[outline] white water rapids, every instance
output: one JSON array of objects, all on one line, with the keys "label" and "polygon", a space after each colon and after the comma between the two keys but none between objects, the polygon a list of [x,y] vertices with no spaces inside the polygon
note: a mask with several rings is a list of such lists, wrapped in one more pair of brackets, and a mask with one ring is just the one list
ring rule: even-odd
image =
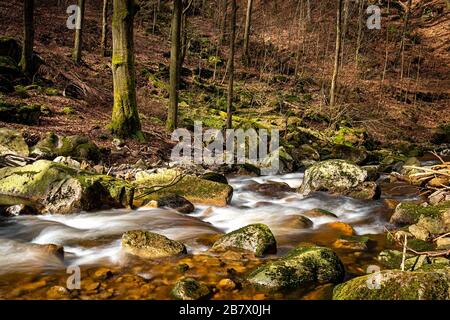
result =
[{"label": "white water rapids", "polygon": [[[376,213],[382,206],[382,201],[361,201],[345,197],[330,196],[324,193],[319,193],[306,197],[294,192],[290,192],[280,199],[275,199],[250,191],[243,191],[243,187],[255,182],[262,183],[269,181],[287,182],[293,189],[299,186],[303,177],[303,173],[295,173],[282,176],[254,177],[240,177],[228,179],[234,190],[233,200],[230,206],[223,208],[196,206],[195,213],[188,215],[180,214],[172,210],[164,209],[116,210],[68,215],[22,216],[0,220],[0,274],[11,272],[24,272],[43,267],[50,269],[64,268],[69,265],[104,264],[120,264],[121,258],[120,238],[123,233],[129,230],[142,229],[162,234],[171,239],[183,241],[191,254],[206,251],[207,247],[197,241],[199,235],[214,234],[231,231],[252,223],[263,223],[269,226],[277,239],[279,247],[289,248],[295,245],[302,233],[313,232],[324,223],[339,220],[353,225],[358,234],[380,233],[385,223]],[[331,211],[339,217],[337,219],[330,217],[311,218],[314,224],[310,229],[299,229],[291,226],[289,218],[312,208],[319,208]],[[58,259],[50,259],[48,255],[39,250],[32,244],[51,244],[64,245],[65,256],[64,263]]]}]

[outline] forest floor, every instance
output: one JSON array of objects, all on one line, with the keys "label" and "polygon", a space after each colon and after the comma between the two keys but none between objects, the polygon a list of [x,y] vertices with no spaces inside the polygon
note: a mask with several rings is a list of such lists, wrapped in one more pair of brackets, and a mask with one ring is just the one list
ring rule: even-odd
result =
[{"label": "forest floor", "polygon": [[[236,125],[286,128],[290,125],[323,129],[330,126],[330,121],[343,121],[366,128],[370,136],[382,144],[405,141],[421,144],[429,142],[437,127],[450,121],[450,93],[449,12],[443,1],[414,1],[410,37],[420,38],[420,44],[407,46],[405,80],[398,80],[398,42],[392,41],[388,44],[387,72],[380,92],[381,81],[378,70],[383,69],[386,48],[384,41],[386,30],[397,38],[402,22],[393,10],[387,17],[389,26],[368,35],[361,69],[356,72],[351,53],[355,40],[355,30],[348,30],[348,56],[342,68],[339,95],[340,104],[336,119],[330,119],[326,103],[331,69],[334,35],[329,33],[334,22],[332,9],[318,18],[324,27],[313,28],[302,41],[301,73],[296,77],[281,70],[292,68],[292,64],[280,62],[289,51],[301,46],[292,40],[286,23],[281,22],[289,8],[287,1],[271,21],[271,27],[267,28],[264,8],[257,3],[254,16],[254,39],[252,45],[255,58],[250,66],[244,66],[239,59],[242,53],[238,49],[236,77]],[[75,65],[70,58],[74,32],[66,27],[67,14],[66,9],[50,2],[37,2],[35,52],[45,61],[38,71],[39,76],[48,80],[47,86],[58,90],[56,94],[49,94],[48,90],[30,90],[1,96],[5,101],[45,105],[52,111],[41,119],[40,126],[28,126],[6,123],[0,125],[22,129],[31,142],[49,131],[67,135],[80,134],[87,135],[101,147],[110,147],[112,138],[106,127],[110,118],[112,106],[112,78],[110,58],[99,55],[101,9],[99,4],[87,3],[82,65]],[[170,10],[161,11],[155,34],[153,34],[145,10],[137,17],[135,41],[138,105],[143,127],[147,140],[145,144],[127,141],[128,151],[113,162],[131,162],[143,157],[152,161],[166,158],[171,147],[170,136],[164,128],[167,104],[166,80],[163,75],[168,66]],[[226,93],[226,81],[222,81],[228,49],[224,45],[216,53],[214,43],[218,40],[213,18],[194,16],[189,20],[192,39],[184,67],[191,70],[183,78],[186,84],[180,99],[181,126],[192,125],[193,120],[203,120],[205,126],[223,127],[223,110]],[[1,35],[21,39],[22,25],[20,0],[0,3]],[[70,84],[83,88],[85,94],[77,99],[63,96],[64,89]],[[211,57],[217,57],[219,67],[214,81],[211,75],[203,76],[201,70],[212,71]],[[320,39],[324,39],[328,39],[325,51],[312,45]],[[243,33],[239,28],[238,37]]]}]

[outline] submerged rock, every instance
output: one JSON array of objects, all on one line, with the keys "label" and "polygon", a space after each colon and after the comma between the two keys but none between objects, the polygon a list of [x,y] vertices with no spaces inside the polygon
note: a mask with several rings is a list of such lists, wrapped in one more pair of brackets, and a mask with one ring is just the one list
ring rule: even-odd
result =
[{"label": "submerged rock", "polygon": [[[414,272],[394,270],[388,270],[379,272],[364,276],[358,277],[339,285],[334,289],[333,296],[334,300],[450,300],[450,274],[449,269],[442,269],[431,272]],[[379,287],[375,287],[378,283]]]},{"label": "submerged rock", "polygon": [[373,243],[368,236],[340,236],[342,237],[338,239],[333,243],[333,247],[337,249],[355,251],[366,251],[371,247]]},{"label": "submerged rock", "polygon": [[326,191],[337,194],[345,195],[361,199],[374,199],[378,198],[380,194],[378,185],[373,182],[365,182],[368,176],[367,171],[356,165],[343,160],[326,160],[315,164],[308,168],[305,172],[304,180],[298,190],[301,194],[307,195],[315,191]]},{"label": "submerged rock", "polygon": [[228,249],[233,249],[244,250],[253,252],[257,256],[261,256],[267,253],[275,253],[277,249],[276,245],[276,241],[270,229],[265,224],[252,224],[234,231],[225,235],[215,242],[212,248],[213,251],[225,251]]},{"label": "submerged rock", "polygon": [[170,169],[155,173],[140,172],[136,176],[135,185],[142,187],[166,186],[158,190],[147,195],[139,196],[139,201],[135,204],[138,206],[143,202],[153,200],[157,200],[164,196],[173,195],[179,195],[194,203],[217,206],[226,206],[230,203],[233,192],[233,188],[227,184],[210,181],[191,175],[184,175],[175,170]]},{"label": "submerged rock", "polygon": [[344,278],[345,271],[342,263],[338,257],[331,249],[313,246],[311,247],[298,247],[293,249],[280,259],[263,265],[250,273],[247,279],[249,283],[257,287],[271,291],[299,288],[306,285],[311,284],[340,283]]},{"label": "submerged rock", "polygon": [[88,137],[75,135],[73,136],[60,136],[53,133],[48,133],[46,137],[37,143],[35,147],[32,148],[31,153],[32,155],[47,159],[53,159],[58,156],[69,157],[78,160],[90,160],[96,162],[100,159],[100,152],[97,146],[90,141]]},{"label": "submerged rock", "polygon": [[186,247],[180,242],[169,239],[165,236],[150,232],[148,231],[136,230],[134,231],[129,231],[123,234],[122,239],[122,247],[125,252],[138,256],[151,259],[175,256],[178,256],[187,252]]},{"label": "submerged rock", "polygon": [[329,211],[320,208],[316,208],[314,209],[308,210],[302,213],[305,216],[310,218],[323,217],[328,217],[337,218],[337,215]]},{"label": "submerged rock", "polygon": [[181,300],[198,300],[206,298],[210,295],[210,289],[205,285],[192,278],[186,278],[177,282],[174,287],[171,291],[171,295],[176,299]]},{"label": "submerged rock", "polygon": [[4,128],[0,128],[0,156],[2,156],[10,154],[24,157],[28,157],[29,153],[28,147],[21,133],[15,130]]},{"label": "submerged rock", "polygon": [[0,194],[23,199],[25,203],[34,203],[39,204],[40,213],[68,214],[83,211],[89,211],[103,209],[129,207],[132,203],[134,188],[124,181],[112,177],[74,169],[61,164],[45,160],[39,160],[32,164],[21,167],[0,169]]},{"label": "submerged rock", "polygon": [[295,192],[295,189],[291,188],[287,183],[281,182],[269,181],[265,183],[259,183],[255,182],[248,185],[243,188],[244,191],[250,191],[255,192],[267,197],[276,198],[281,198],[285,197],[287,193],[291,192]]},{"label": "submerged rock", "polygon": [[188,213],[192,213],[195,209],[194,205],[189,201],[183,197],[182,197],[178,195],[168,195],[170,196],[161,197],[160,199],[151,201],[147,204],[144,206],[149,207],[154,207],[159,208],[163,207],[173,209],[181,213],[188,214]]}]

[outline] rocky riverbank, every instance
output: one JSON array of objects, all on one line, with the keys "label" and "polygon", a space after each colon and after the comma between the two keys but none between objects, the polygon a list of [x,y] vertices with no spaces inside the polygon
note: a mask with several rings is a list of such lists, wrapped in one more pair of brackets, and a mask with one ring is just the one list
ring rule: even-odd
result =
[{"label": "rocky riverbank", "polygon": [[[113,267],[91,266],[85,269],[81,289],[69,289],[63,284],[68,275],[56,270],[50,275],[22,279],[8,295],[0,289],[0,294],[10,298],[95,299],[128,298],[134,299],[159,298],[194,299],[246,298],[251,299],[285,298],[292,294],[306,298],[367,299],[449,299],[449,258],[450,206],[445,196],[437,202],[415,196],[415,201],[399,201],[394,192],[395,186],[407,187],[408,176],[418,173],[409,166],[420,167],[421,163],[415,158],[380,149],[369,151],[361,147],[331,146],[332,153],[327,156],[322,155],[311,146],[283,150],[283,172],[304,168],[304,178],[295,182],[295,188],[284,182],[258,180],[258,166],[247,165],[227,167],[179,167],[167,164],[152,168],[143,161],[127,166],[106,166],[102,161],[102,151],[94,144],[82,137],[64,137],[51,134],[30,147],[20,133],[9,129],[1,129],[0,152],[0,212],[3,217],[0,229],[7,233],[8,224],[19,218],[34,216],[59,219],[61,215],[81,217],[100,210],[123,209],[139,218],[138,212],[169,212],[186,217],[186,228],[201,216],[207,219],[212,211],[229,209],[236,191],[225,176],[253,176],[255,180],[240,189],[266,200],[253,203],[254,208],[268,208],[278,201],[291,211],[296,199],[311,199],[318,194],[326,194],[333,199],[351,199],[364,205],[374,202],[382,204],[390,220],[385,222],[385,232],[377,235],[357,233],[351,225],[340,220],[342,216],[319,206],[286,215],[278,223],[249,223],[239,228],[233,228],[227,233],[214,229],[194,239],[203,246],[202,252],[192,253],[192,245],[148,229],[137,225],[120,234],[121,264]],[[62,265],[73,253],[70,247],[40,241],[32,247],[24,244],[28,251]],[[283,238],[283,228],[300,231],[302,241],[289,240],[289,246]],[[376,262],[382,272],[364,276],[367,266]],[[0,285],[20,276],[11,269],[7,277],[0,275]],[[366,284],[378,278],[382,290],[371,290]],[[252,208],[242,205],[237,209],[244,213]],[[358,268],[348,259],[362,260]],[[394,290],[401,285],[405,290]]]}]

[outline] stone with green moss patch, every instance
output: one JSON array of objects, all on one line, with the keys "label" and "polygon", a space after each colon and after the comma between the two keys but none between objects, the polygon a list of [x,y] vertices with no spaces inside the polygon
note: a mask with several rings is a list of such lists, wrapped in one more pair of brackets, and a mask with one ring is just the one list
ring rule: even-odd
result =
[{"label": "stone with green moss patch", "polygon": [[342,263],[338,257],[331,249],[314,246],[304,246],[295,248],[288,252],[285,256],[278,260],[264,264],[251,272],[247,278],[248,282],[258,288],[265,289],[271,291],[286,289],[293,289],[302,287],[312,284],[339,283],[344,279],[345,271]]},{"label": "stone with green moss patch", "polygon": [[171,295],[178,300],[198,300],[206,298],[210,295],[210,289],[205,285],[192,278],[186,278],[177,282],[174,287],[171,291]]},{"label": "stone with green moss patch", "polygon": [[[177,170],[168,169],[155,173],[150,173],[143,171],[137,174],[135,184],[137,188],[137,203],[153,200],[157,200],[162,197],[175,194],[181,196],[194,203],[198,203],[207,205],[222,206],[226,206],[230,203],[233,192],[233,188],[226,184],[207,180],[191,175],[183,175]],[[157,187],[153,192],[148,192],[148,188]]]},{"label": "stone with green moss patch", "polygon": [[360,199],[375,199],[379,197],[380,193],[378,185],[374,182],[365,182],[368,176],[367,171],[356,165],[344,160],[328,160],[316,163],[306,170],[303,181],[298,190],[302,194],[307,195],[315,191],[327,191],[332,193],[351,196]]},{"label": "stone with green moss patch", "polygon": [[277,248],[275,238],[269,227],[263,224],[252,224],[239,229],[225,235],[215,242],[212,248],[213,251],[224,251],[228,249],[233,249],[244,250],[253,252],[257,256],[261,256],[267,253],[276,253]]},{"label": "stone with green moss patch", "polygon": [[9,154],[21,156],[28,157],[29,153],[28,147],[21,133],[15,130],[4,128],[0,128],[0,156]]},{"label": "stone with green moss patch", "polygon": [[12,123],[17,123],[29,125],[34,125],[38,124],[41,114],[41,106],[37,105],[16,104],[12,104],[0,101],[0,121]]},{"label": "stone with green moss patch", "polygon": [[[334,300],[450,300],[450,274],[448,269],[442,269],[431,272],[416,272],[393,270],[388,270],[377,273],[355,278],[338,286],[334,289],[333,296]],[[378,280],[380,287],[375,289],[374,279]]]},{"label": "stone with green moss patch", "polygon": [[390,223],[400,226],[409,225],[413,224],[418,223],[421,218],[425,218],[440,219],[446,211],[450,210],[450,200],[436,205],[426,205],[426,206],[411,202],[402,202],[396,207],[395,211],[390,220]]},{"label": "stone with green moss patch", "polygon": [[77,160],[90,160],[96,162],[100,159],[100,152],[98,148],[94,143],[90,141],[88,137],[75,135],[73,136],[61,136],[51,132],[50,131],[45,138],[38,142],[36,146],[32,148],[31,153],[32,155],[41,157],[47,159],[52,159],[58,156],[70,157]]},{"label": "stone with green moss patch", "polygon": [[186,247],[180,242],[169,239],[165,236],[147,231],[137,230],[129,231],[122,235],[122,247],[125,252],[144,258],[154,259],[155,258],[161,258],[181,255],[187,253]]},{"label": "stone with green moss patch", "polygon": [[134,188],[126,182],[106,175],[101,175],[68,167],[62,164],[44,160],[39,160],[32,164],[21,167],[0,169],[0,194],[22,199],[26,202],[36,203],[43,207],[41,213],[66,214],[82,211],[90,211],[102,209],[129,207],[132,203]]}]

